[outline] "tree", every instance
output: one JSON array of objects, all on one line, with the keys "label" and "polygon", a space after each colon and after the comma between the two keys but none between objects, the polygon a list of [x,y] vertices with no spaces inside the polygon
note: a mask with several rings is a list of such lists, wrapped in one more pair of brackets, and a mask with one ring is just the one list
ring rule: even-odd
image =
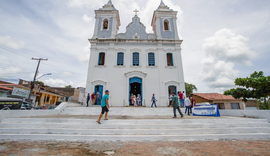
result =
[{"label": "tree", "polygon": [[241,98],[246,102],[248,98],[254,98],[259,99],[263,98],[265,107],[267,109],[269,109],[268,104],[266,99],[270,94],[270,76],[264,76],[264,74],[262,71],[258,72],[255,71],[254,73],[249,76],[251,77],[241,78],[237,78],[234,83],[238,86],[242,86],[235,89],[234,88],[226,91],[225,90],[224,95],[232,95],[233,97],[238,99]]},{"label": "tree", "polygon": [[35,81],[35,84],[41,84],[39,85],[44,86],[44,83],[41,81]]},{"label": "tree", "polygon": [[190,96],[191,92],[192,94],[194,90],[197,91],[197,89],[195,85],[187,83],[185,83],[186,95],[186,96]]},{"label": "tree", "polygon": [[66,88],[72,88],[72,86],[70,85],[66,86],[64,87]]}]

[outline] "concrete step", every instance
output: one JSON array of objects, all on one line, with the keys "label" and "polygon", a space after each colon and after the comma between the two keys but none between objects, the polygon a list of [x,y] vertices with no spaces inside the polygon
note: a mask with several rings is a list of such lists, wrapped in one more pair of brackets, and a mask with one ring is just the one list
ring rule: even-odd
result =
[{"label": "concrete step", "polygon": [[235,134],[211,134],[189,135],[108,135],[104,136],[98,135],[84,135],[54,134],[0,134],[0,139],[5,140],[47,140],[68,141],[192,141],[197,140],[195,141],[204,140],[234,140],[232,139],[241,140],[259,140],[270,139],[270,134],[268,133],[256,133],[258,134],[250,133],[237,133]]},{"label": "concrete step", "polygon": [[174,123],[158,124],[138,124],[130,122],[131,123],[121,124],[112,124],[108,121],[103,121],[101,125],[97,124],[96,121],[92,121],[87,124],[88,123],[27,123],[2,123],[0,124],[0,128],[49,128],[59,128],[80,129],[147,129],[151,130],[158,129],[179,129],[200,128],[227,128],[248,127],[252,127],[256,128],[261,127],[270,127],[270,123],[221,123],[217,124],[207,123],[192,123],[194,124],[186,123],[182,123],[178,124]]},{"label": "concrete step", "polygon": [[270,133],[270,127],[262,127],[258,128],[250,127],[240,127],[238,128],[207,128],[185,129],[158,129],[154,130],[150,129],[72,129],[64,128],[66,129],[58,128],[50,129],[44,128],[19,128],[21,129],[13,128],[1,128],[0,130],[0,134],[59,134],[80,135],[186,135],[207,134],[235,134],[242,133],[240,134],[249,133]]},{"label": "concrete step", "polygon": [[[152,125],[156,124],[160,125],[165,124],[165,125],[172,124],[222,124],[227,124],[232,123],[230,124],[239,123],[237,124],[244,123],[251,123],[249,124],[256,123],[268,123],[267,119],[257,119],[241,118],[225,119],[221,118],[213,119],[183,119],[178,118],[174,119],[147,119],[133,120],[135,119],[129,120],[115,120],[101,121],[106,123],[106,125],[131,125],[129,124],[138,125],[147,125],[151,124]],[[4,118],[0,123],[22,123],[29,124],[29,123],[33,124],[37,124],[41,123],[46,124],[52,123],[53,124],[61,123],[72,124],[87,124],[97,121],[93,119],[77,119],[57,118]]]}]

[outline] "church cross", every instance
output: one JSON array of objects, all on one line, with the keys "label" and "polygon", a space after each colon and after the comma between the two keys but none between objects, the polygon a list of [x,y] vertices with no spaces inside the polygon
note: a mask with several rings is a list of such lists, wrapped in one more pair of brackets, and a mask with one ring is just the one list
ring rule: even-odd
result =
[{"label": "church cross", "polygon": [[135,14],[136,16],[139,11],[139,10],[136,9],[134,10]]}]

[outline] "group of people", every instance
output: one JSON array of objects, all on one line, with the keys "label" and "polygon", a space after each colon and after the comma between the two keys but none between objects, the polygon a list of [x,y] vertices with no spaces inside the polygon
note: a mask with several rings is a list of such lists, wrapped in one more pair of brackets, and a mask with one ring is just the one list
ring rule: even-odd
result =
[{"label": "group of people", "polygon": [[187,108],[185,110],[185,114],[188,113],[188,115],[192,114],[192,109],[196,102],[194,98],[190,96],[191,97],[186,97],[186,95],[183,90],[183,93],[180,91],[179,90],[177,95],[174,94],[176,93],[172,93],[169,97],[169,102],[170,100],[168,107],[174,107],[173,112],[174,110],[174,119],[176,116],[176,110],[178,110],[182,118],[183,116],[183,115],[179,107],[181,107],[179,106],[183,107]]},{"label": "group of people", "polygon": [[[192,108],[195,104],[196,103],[194,98],[192,97],[186,97],[186,95],[180,91],[179,91],[177,95],[174,93],[173,93],[169,96],[170,102],[169,106],[173,107],[174,118],[176,118],[176,111],[177,109],[179,113],[181,116],[182,119],[184,115],[182,113],[180,109],[180,105],[182,107],[186,106],[185,115],[187,112],[189,116],[191,112],[192,114]],[[101,103],[101,113],[98,120],[96,121],[99,125],[100,124],[102,123],[100,121],[105,112],[106,112],[104,120],[108,120],[107,116],[110,108],[108,101],[109,99],[109,91],[107,90],[106,89],[105,94],[102,98]],[[141,101],[141,97],[139,93],[137,97],[134,95],[131,96],[132,104],[134,104],[134,107],[138,106],[142,106]],[[151,100],[152,104],[151,106],[152,108],[154,104],[156,108],[156,100],[155,95],[154,93]],[[88,101],[90,100],[90,96],[88,93],[87,102],[87,107],[88,105]],[[93,93],[91,96],[92,97]]]},{"label": "group of people", "polygon": [[99,92],[97,90],[96,94],[94,93],[91,94],[91,98],[89,93],[88,92],[87,99],[87,106],[86,107],[90,106],[89,105],[90,98],[91,100],[91,104],[93,105],[98,104],[96,105],[100,105],[101,96]]},{"label": "group of people", "polygon": [[142,100],[140,95],[139,93],[136,98],[136,95],[131,94],[130,101],[130,103],[134,105],[134,107],[141,106],[142,106]]}]

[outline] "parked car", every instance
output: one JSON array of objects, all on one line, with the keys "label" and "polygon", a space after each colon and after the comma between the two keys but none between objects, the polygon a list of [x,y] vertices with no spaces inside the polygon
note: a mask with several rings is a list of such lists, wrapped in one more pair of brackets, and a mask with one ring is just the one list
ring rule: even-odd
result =
[{"label": "parked car", "polygon": [[26,102],[23,102],[22,107],[21,105],[21,110],[31,110],[33,108],[31,104]]},{"label": "parked car", "polygon": [[54,105],[56,106],[52,106],[48,109],[54,109],[58,106]]}]

